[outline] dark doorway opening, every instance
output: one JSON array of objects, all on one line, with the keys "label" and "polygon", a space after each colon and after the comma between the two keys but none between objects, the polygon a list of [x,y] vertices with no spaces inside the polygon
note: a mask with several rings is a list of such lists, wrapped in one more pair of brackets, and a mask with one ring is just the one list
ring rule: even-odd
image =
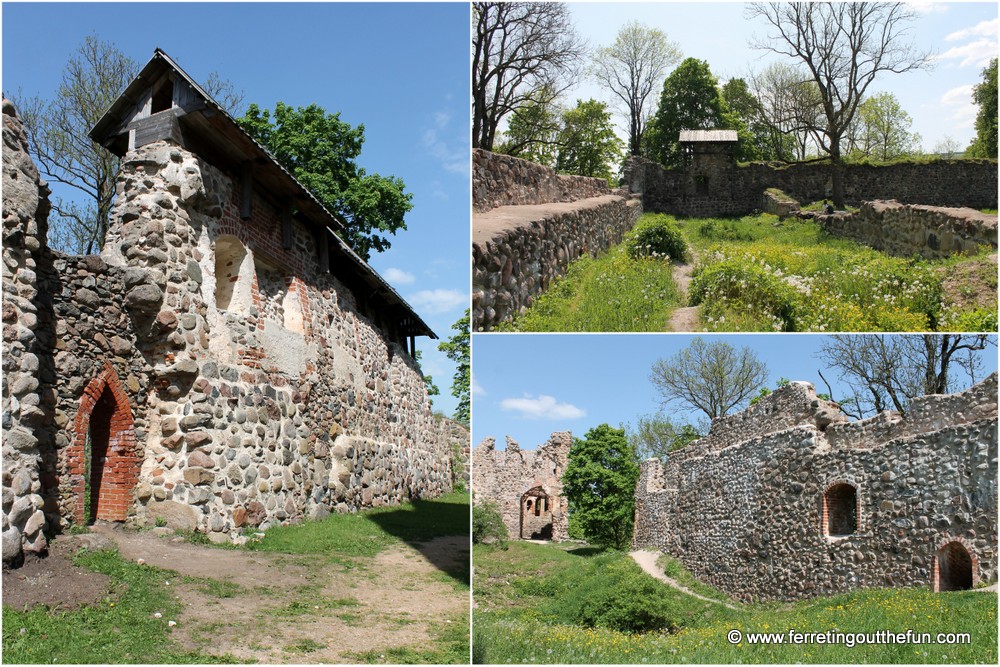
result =
[{"label": "dark doorway opening", "polygon": [[857,532],[857,493],[855,487],[849,484],[843,483],[829,487],[824,496],[824,510],[827,530],[826,534],[830,536],[844,536],[851,535]]},{"label": "dark doorway opening", "polygon": [[947,591],[970,590],[973,585],[973,566],[970,552],[959,542],[952,542],[942,547],[938,554],[938,591]]}]

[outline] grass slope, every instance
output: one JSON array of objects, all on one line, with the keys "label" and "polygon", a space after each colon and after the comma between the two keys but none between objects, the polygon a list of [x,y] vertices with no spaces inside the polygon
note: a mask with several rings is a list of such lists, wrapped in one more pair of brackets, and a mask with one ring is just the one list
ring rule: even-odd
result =
[{"label": "grass slope", "polygon": [[[473,656],[476,663],[743,663],[997,663],[997,595],[972,592],[935,594],[925,588],[859,591],[838,596],[786,604],[779,603],[747,605],[735,610],[704,602],[660,583],[656,595],[671,610],[673,625],[656,632],[628,633],[566,620],[580,591],[573,591],[573,582],[590,583],[593,574],[631,563],[626,553],[601,554],[590,549],[569,549],[556,545],[513,543],[507,551],[477,545],[474,549],[476,611],[474,615]],[[743,632],[838,631],[847,633],[884,631],[969,632],[972,644],[928,645],[769,645],[731,644],[726,637],[733,628]],[[671,574],[684,582],[689,576],[674,563]],[[724,600],[724,595],[701,584],[699,591]],[[635,607],[635,600],[620,600],[630,605]]]}]

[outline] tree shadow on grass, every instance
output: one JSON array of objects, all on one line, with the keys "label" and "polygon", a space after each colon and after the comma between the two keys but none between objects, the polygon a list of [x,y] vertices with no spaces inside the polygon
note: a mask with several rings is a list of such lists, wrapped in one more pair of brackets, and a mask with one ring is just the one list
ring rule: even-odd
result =
[{"label": "tree shadow on grass", "polygon": [[[433,566],[453,579],[468,587],[470,580],[470,506],[468,502],[448,502],[418,499],[398,508],[381,510],[368,514],[367,518],[387,533],[403,541],[421,553]],[[465,540],[441,540],[448,537],[459,537]]]},{"label": "tree shadow on grass", "polygon": [[598,547],[581,547],[568,550],[566,553],[583,557],[588,557],[597,555],[604,553],[605,549]]}]

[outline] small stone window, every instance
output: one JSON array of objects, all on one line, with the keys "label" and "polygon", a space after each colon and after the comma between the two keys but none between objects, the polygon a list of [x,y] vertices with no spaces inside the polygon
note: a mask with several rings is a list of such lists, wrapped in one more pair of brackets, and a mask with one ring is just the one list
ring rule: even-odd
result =
[{"label": "small stone window", "polygon": [[241,301],[238,294],[244,290],[240,289],[241,277],[251,271],[243,265],[253,265],[246,261],[248,253],[242,242],[234,236],[223,236],[216,240],[215,253],[216,305],[219,310],[242,312]]},{"label": "small stone window", "polygon": [[858,504],[856,488],[851,484],[839,483],[828,488],[823,497],[823,534],[832,537],[841,537],[855,534],[858,529]]},{"label": "small stone window", "polygon": [[697,195],[709,195],[709,179],[707,175],[701,174],[695,177],[695,187]]}]

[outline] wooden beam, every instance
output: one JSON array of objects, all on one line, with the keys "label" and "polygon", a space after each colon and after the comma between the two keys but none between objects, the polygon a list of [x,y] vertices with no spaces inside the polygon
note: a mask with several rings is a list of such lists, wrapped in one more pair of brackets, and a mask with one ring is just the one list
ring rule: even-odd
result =
[{"label": "wooden beam", "polygon": [[286,200],[283,206],[282,223],[282,247],[285,249],[291,249],[293,246],[293,233],[292,210],[292,204],[290,200]]},{"label": "wooden beam", "polygon": [[241,218],[245,220],[251,218],[251,208],[253,184],[253,165],[252,161],[248,161],[242,166],[241,175],[241,197],[240,212]]}]

